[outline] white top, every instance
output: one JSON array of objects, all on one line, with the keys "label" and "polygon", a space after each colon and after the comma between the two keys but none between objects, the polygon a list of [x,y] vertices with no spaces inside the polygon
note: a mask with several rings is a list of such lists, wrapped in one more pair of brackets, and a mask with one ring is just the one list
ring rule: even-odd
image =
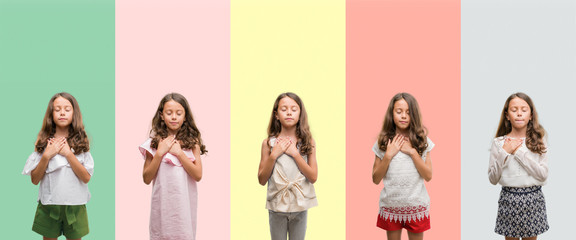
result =
[{"label": "white top", "polygon": [[[268,181],[267,198],[266,208],[276,212],[301,212],[318,205],[315,192],[314,186],[300,171],[294,159],[286,154],[282,154],[276,161],[271,175]],[[273,147],[277,138],[270,138],[270,146]],[[306,162],[308,161],[307,156],[302,156]]]},{"label": "white top", "polygon": [[[490,152],[490,159],[488,173],[490,182],[494,185],[498,183],[503,186],[510,187],[520,187],[541,186],[546,184],[546,180],[548,176],[548,170],[546,153],[538,154],[533,152],[528,149],[524,141],[517,151],[513,154],[508,154],[503,148],[504,140],[508,137],[503,136],[493,139],[493,141]],[[549,149],[546,145],[546,151]]]},{"label": "white top", "polygon": [[[83,182],[76,176],[67,160],[64,156],[58,154],[50,159],[44,176],[40,183],[38,199],[43,205],[82,205],[87,203],[91,196],[87,184]],[[86,152],[75,155],[78,160],[86,169],[90,175],[93,175],[94,169],[94,162],[90,152]],[[36,168],[40,161],[42,154],[34,151],[29,157],[22,172],[25,175],[30,175],[32,170]]]},{"label": "white top", "polygon": [[[383,219],[393,221],[407,222],[419,220],[429,216],[430,199],[425,186],[424,180],[418,172],[411,157],[399,151],[392,159],[388,167],[387,173],[383,179],[384,186],[381,192],[379,204],[380,210],[380,215]],[[385,151],[381,151],[376,141],[372,149],[376,156],[381,159],[385,156]],[[425,161],[427,153],[431,151],[435,145],[428,137],[427,142],[428,146],[422,154],[422,160]]]}]

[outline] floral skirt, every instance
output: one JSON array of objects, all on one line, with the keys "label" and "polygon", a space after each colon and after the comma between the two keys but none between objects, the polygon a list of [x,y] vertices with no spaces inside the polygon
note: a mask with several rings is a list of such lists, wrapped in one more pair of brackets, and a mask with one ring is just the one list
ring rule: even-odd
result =
[{"label": "floral skirt", "polygon": [[541,190],[541,186],[533,186],[529,187],[502,187],[500,195],[495,231],[497,233],[504,236],[518,238],[531,237],[539,235],[547,231],[549,227],[547,220],[545,201],[544,196]]}]

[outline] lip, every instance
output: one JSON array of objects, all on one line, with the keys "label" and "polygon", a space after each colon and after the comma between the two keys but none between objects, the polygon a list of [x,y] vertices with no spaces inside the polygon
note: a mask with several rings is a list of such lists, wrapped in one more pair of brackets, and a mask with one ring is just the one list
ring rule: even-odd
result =
[{"label": "lip", "polygon": [[58,118],[59,121],[65,121],[68,119],[66,118]]},{"label": "lip", "polygon": [[401,124],[408,124],[408,122],[406,121],[400,121]]},{"label": "lip", "polygon": [[170,122],[171,125],[178,125],[178,122]]},{"label": "lip", "polygon": [[284,120],[290,121],[291,120],[295,120],[292,118],[287,118]]}]

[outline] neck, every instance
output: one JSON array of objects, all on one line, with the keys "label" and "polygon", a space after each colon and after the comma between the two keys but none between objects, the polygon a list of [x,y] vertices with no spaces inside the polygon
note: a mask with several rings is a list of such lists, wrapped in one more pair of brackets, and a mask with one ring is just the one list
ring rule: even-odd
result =
[{"label": "neck", "polygon": [[296,126],[290,127],[286,127],[282,126],[281,133],[280,131],[279,136],[296,137]]},{"label": "neck", "polygon": [[178,131],[179,130],[174,130],[168,129],[168,134],[171,136],[176,136],[176,135]]},{"label": "neck", "polygon": [[56,126],[56,131],[54,135],[55,138],[62,137],[68,137],[69,131],[69,126],[63,127]]},{"label": "neck", "polygon": [[526,137],[527,127],[523,127],[525,128],[512,128],[511,132],[509,134],[508,132],[508,137],[515,138],[524,138]]},{"label": "neck", "polygon": [[409,135],[409,131],[408,129],[404,129],[404,130],[396,128],[396,134],[402,135],[408,137]]}]

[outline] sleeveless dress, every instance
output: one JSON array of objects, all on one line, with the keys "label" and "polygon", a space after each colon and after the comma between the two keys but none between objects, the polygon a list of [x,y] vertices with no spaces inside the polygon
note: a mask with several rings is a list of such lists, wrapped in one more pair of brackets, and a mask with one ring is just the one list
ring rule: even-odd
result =
[{"label": "sleeveless dress", "polygon": [[[176,156],[167,153],[163,158],[153,183],[150,218],[150,240],[195,240],[197,220],[197,190],[196,181],[189,176]],[[154,156],[157,150],[150,147],[151,139],[149,139],[138,147],[145,160],[147,152]],[[184,150],[185,154],[192,161],[196,161],[191,150]]]},{"label": "sleeveless dress", "polygon": [[[299,212],[304,211],[312,207],[317,206],[317,201],[314,186],[300,171],[294,159],[286,154],[282,154],[276,161],[272,174],[268,181],[266,208],[275,212]],[[270,138],[270,146],[273,147],[276,141],[276,138]],[[307,162],[307,156],[303,156],[304,160]]]}]

